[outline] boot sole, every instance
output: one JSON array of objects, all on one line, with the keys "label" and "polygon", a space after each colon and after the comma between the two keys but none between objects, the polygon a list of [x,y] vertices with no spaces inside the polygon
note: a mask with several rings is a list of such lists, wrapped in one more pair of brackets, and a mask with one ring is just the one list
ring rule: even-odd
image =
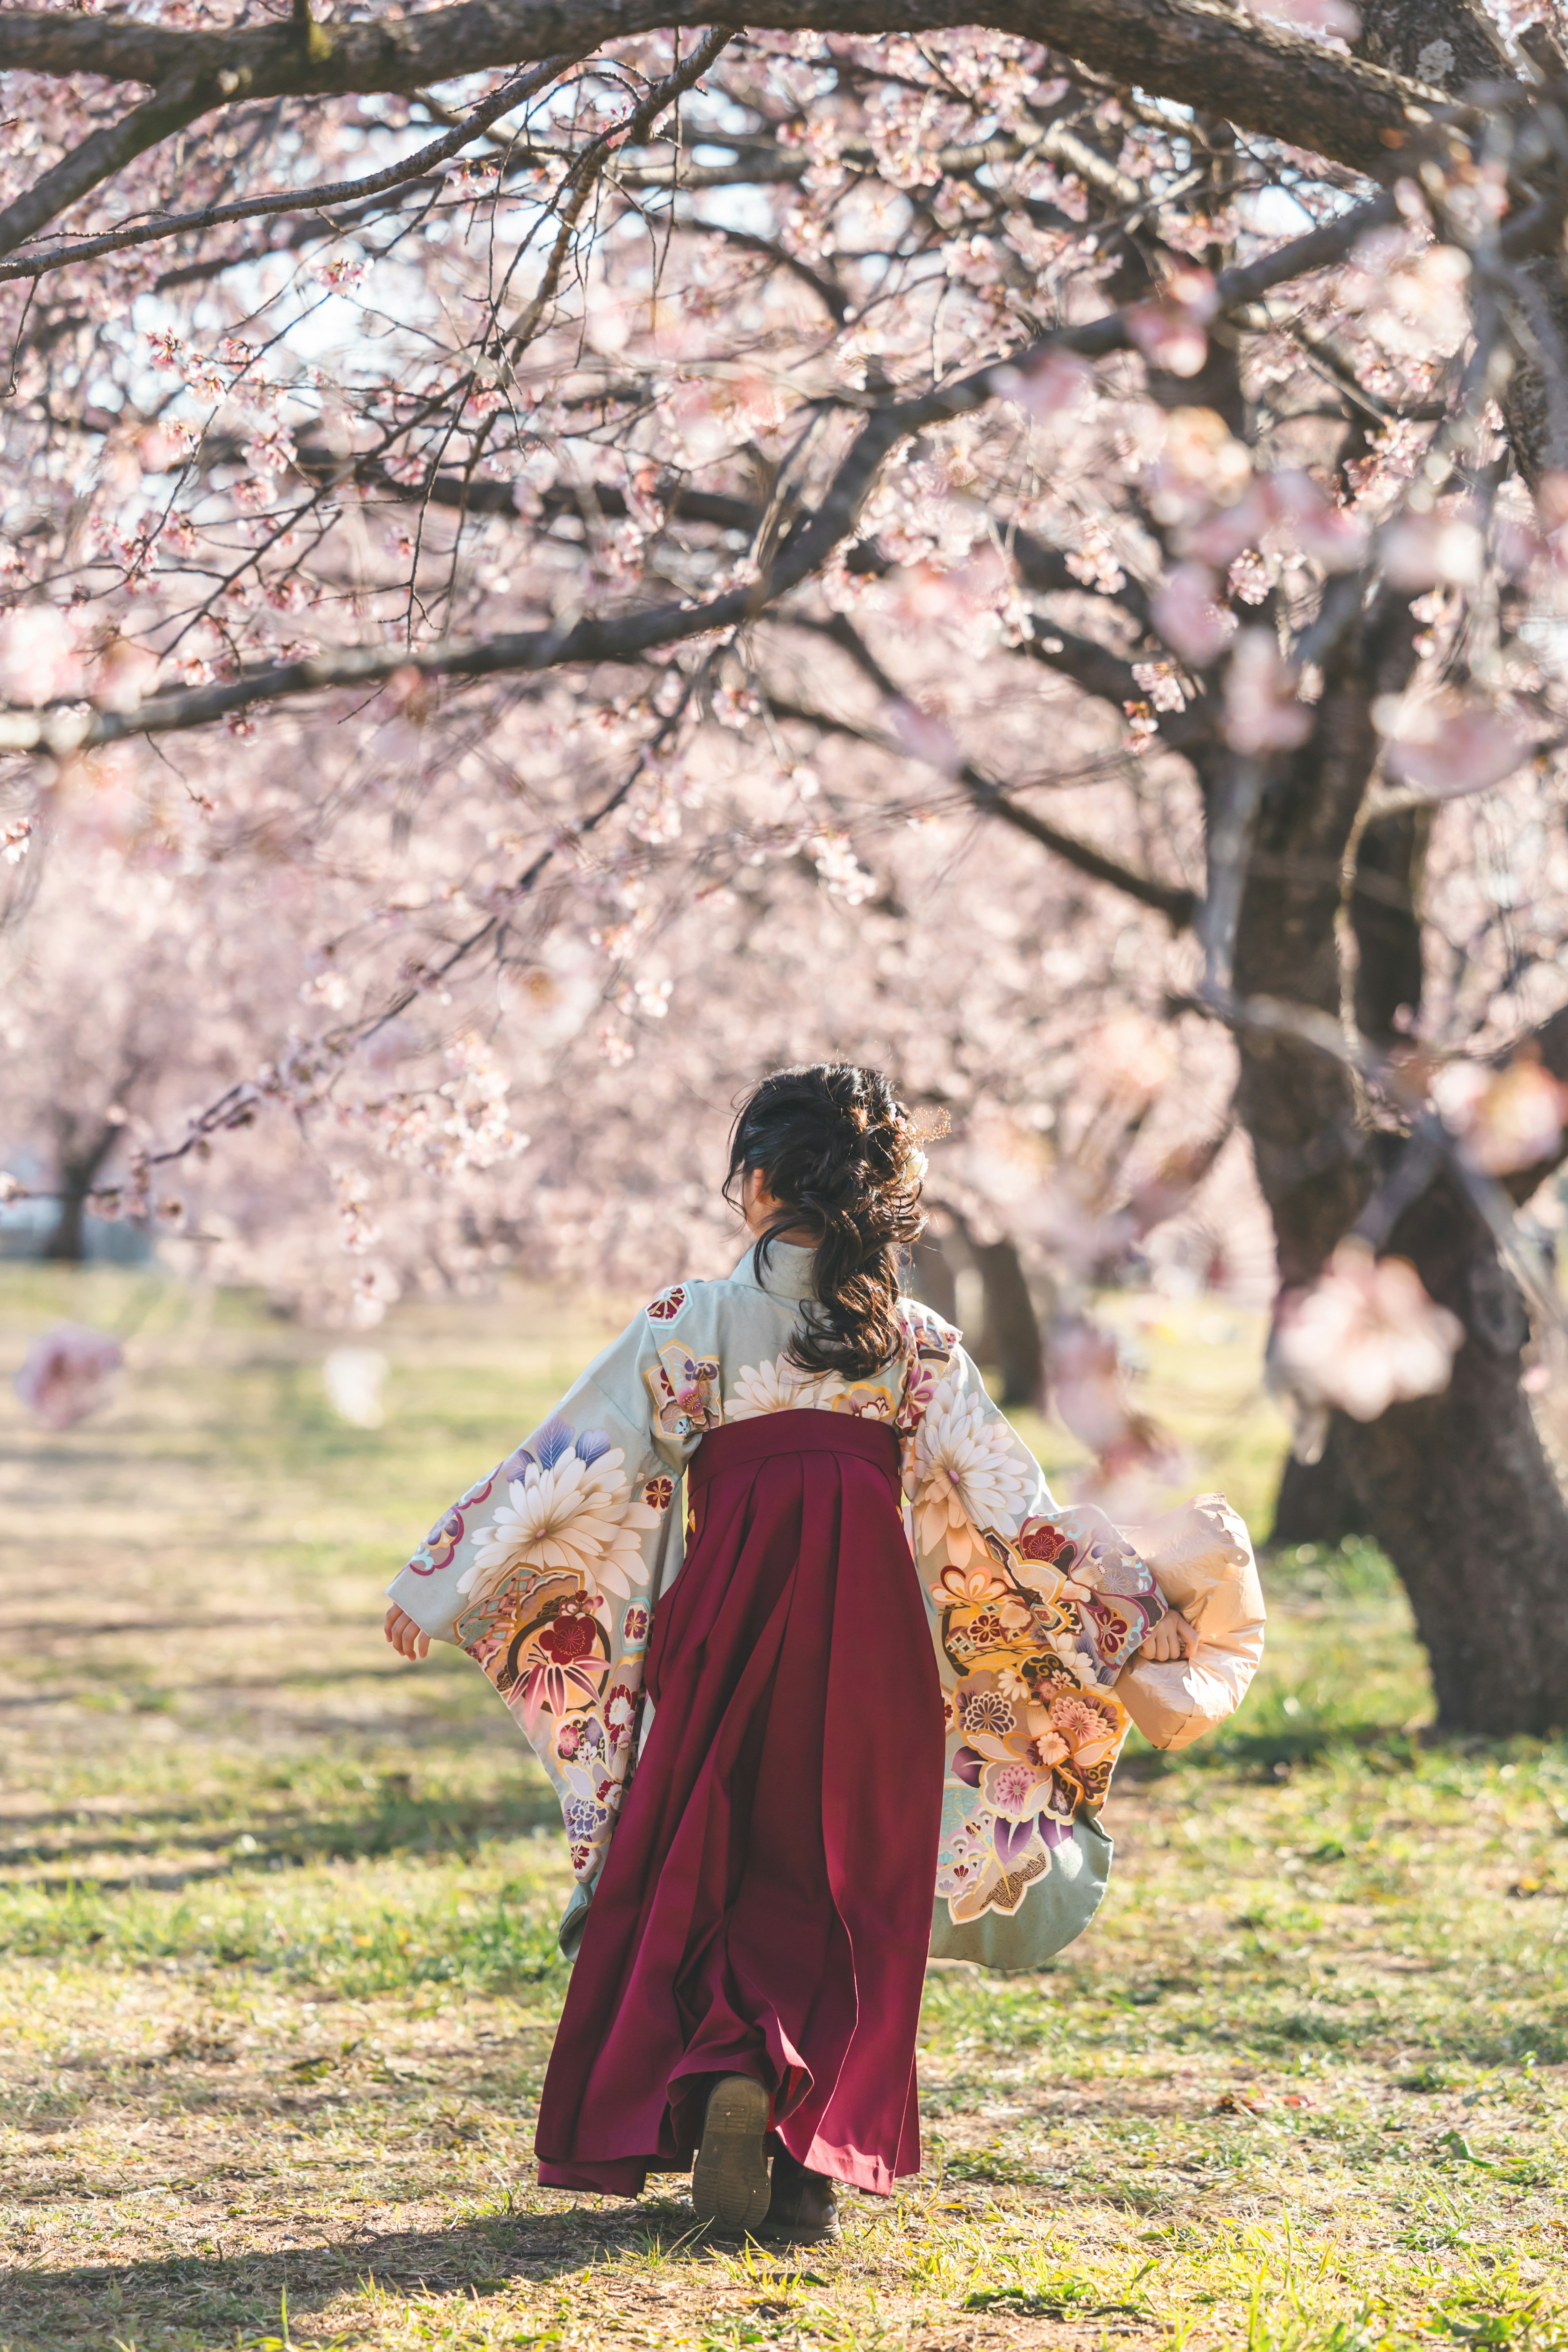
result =
[{"label": "boot sole", "polygon": [[700,2222],[740,2234],[759,2225],[768,2214],[771,2189],[764,2143],[771,2102],[763,2085],[748,2077],[721,2077],[709,2096],[700,2147],[694,2165],[691,2194],[693,2210]]},{"label": "boot sole", "polygon": [[837,2242],[842,2235],[839,2222],[836,2220],[830,2223],[809,2225],[795,2223],[767,2221],[759,2233],[767,2242],[785,2244],[805,2245]]}]

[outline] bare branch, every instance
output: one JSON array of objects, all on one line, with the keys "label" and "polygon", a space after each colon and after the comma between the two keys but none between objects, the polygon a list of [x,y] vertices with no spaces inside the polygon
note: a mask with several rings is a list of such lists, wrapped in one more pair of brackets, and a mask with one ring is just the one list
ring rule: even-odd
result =
[{"label": "bare branch", "polygon": [[710,33],[689,58],[646,94],[628,121],[603,133],[586,146],[568,173],[561,192],[563,199],[558,231],[539,285],[520,319],[506,331],[508,355],[514,361],[530,341],[554,297],[579,219],[603,168],[618,144],[640,142],[669,105],[693,86],[736,35],[723,28]]},{"label": "bare branch", "polygon": [[[1017,830],[1086,877],[1109,886],[1163,916],[1175,930],[1188,927],[1200,904],[1194,892],[1129,867],[1094,845],[1055,827],[1010,798],[1001,784],[968,761],[952,772],[976,808]],[[769,706],[777,717],[806,723],[822,732],[848,737],[899,757],[910,757],[905,748],[875,729],[769,696]]]},{"label": "bare branch", "polygon": [[34,277],[107,254],[234,222],[268,215],[354,203],[406,184],[455,154],[500,116],[536,93],[577,59],[564,52],[505,82],[444,136],[395,164],[360,179],[268,193],[195,212],[134,225],[36,255],[0,263],[0,280]]},{"label": "bare branch", "polygon": [[[952,771],[976,808],[1020,831],[1078,870],[1117,889],[1164,916],[1174,930],[1187,928],[1203,910],[1195,892],[1134,870],[1097,847],[1058,829],[1008,797],[1003,786],[972,762],[964,761]],[[836,614],[821,632],[841,646],[886,702],[903,700],[900,689],[846,614]],[[805,719],[823,730],[851,735],[907,757],[907,751],[872,730],[846,719],[829,718],[817,711],[788,706],[773,699],[771,705],[779,715]]]}]

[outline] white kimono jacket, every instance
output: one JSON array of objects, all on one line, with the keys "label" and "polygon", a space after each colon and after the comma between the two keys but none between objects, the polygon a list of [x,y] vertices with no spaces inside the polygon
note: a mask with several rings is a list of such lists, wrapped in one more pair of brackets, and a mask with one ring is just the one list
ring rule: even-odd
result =
[{"label": "white kimono jacket", "polygon": [[[710,1429],[790,1408],[869,1415],[894,1427],[902,1445],[906,1525],[937,1652],[948,1728],[932,1951],[1009,1969],[1035,1967],[1087,1925],[1104,1890],[1111,1845],[1097,1819],[1129,1721],[1110,1685],[1166,1606],[1147,1566],[1098,1510],[1058,1507],[1033,1457],[994,1403],[953,1328],[911,1299],[900,1306],[905,1346],[885,1370],[858,1382],[802,1373],[784,1355],[812,1290],[812,1252],[776,1243],[760,1275],[750,1250],[728,1280],[682,1283],[659,1294],[585,1370],[548,1420],[438,1521],[388,1591],[426,1633],[467,1649],[503,1696],[559,1794],[577,1887],[562,1923],[563,1948],[574,1951],[636,1753],[651,1608],[680,1570],[684,1515],[676,1507],[683,1469]],[[1068,1576],[1094,1591],[1088,1603],[1062,1599]]]}]

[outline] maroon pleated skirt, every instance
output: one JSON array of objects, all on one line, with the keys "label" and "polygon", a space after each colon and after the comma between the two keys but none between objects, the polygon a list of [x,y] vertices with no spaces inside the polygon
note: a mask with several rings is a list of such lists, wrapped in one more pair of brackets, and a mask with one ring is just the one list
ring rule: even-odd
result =
[{"label": "maroon pleated skirt", "polygon": [[778,2141],[809,2168],[879,2193],[920,2167],[915,2049],[939,1838],[944,1754],[940,1685],[925,1609],[901,1519],[898,1441],[888,1426],[823,1411],[792,1410],[727,1426],[705,1437],[689,1471],[698,1529],[679,1575],[655,1612],[646,1676],[652,1706],[638,1762],[595,1892],[543,2088],[536,2139],[542,2184],[634,2196],[651,2172],[691,2166],[711,2077],[743,2073],[768,2087]]}]

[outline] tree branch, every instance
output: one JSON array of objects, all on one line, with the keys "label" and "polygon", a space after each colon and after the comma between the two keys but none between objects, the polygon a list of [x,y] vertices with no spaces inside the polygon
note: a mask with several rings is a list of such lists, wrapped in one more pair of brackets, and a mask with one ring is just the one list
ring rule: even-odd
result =
[{"label": "tree branch", "polygon": [[[1081,872],[1117,889],[1164,916],[1174,930],[1186,928],[1201,913],[1201,902],[1191,889],[1141,873],[1079,838],[1063,832],[1008,798],[1002,785],[973,763],[965,761],[952,771],[975,807],[1020,831]],[[846,614],[836,614],[821,632],[839,646],[889,703],[906,700],[900,689]],[[817,727],[875,743],[890,753],[910,756],[904,747],[851,721],[826,718],[820,712],[771,701],[778,715],[807,720]]]},{"label": "tree branch", "polygon": [[[0,709],[0,750],[66,752],[137,735],[182,730],[216,722],[247,707],[345,686],[371,686],[402,670],[473,677],[539,671],[579,662],[637,662],[652,650],[741,625],[814,573],[853,530],[886,457],[900,441],[931,425],[973,411],[1007,389],[1008,371],[1030,365],[1054,349],[1099,357],[1129,346],[1125,315],[1116,312],[1063,331],[942,386],[871,408],[819,505],[783,540],[763,577],[700,604],[668,604],[616,618],[584,620],[569,628],[510,633],[482,640],[439,640],[424,646],[349,648],[247,672],[230,681],[154,696],[130,712]],[[1394,198],[1388,194],[1216,280],[1221,308],[1252,300],[1270,287],[1341,257],[1373,224],[1395,216]]]},{"label": "tree branch", "polygon": [[190,124],[219,100],[190,77],[182,73],[152,98],[110,124],[92,133],[0,213],[0,255],[8,253],[142,152]]},{"label": "tree branch", "polygon": [[1131,870],[1088,843],[1057,829],[1034,813],[1011,800],[999,785],[965,769],[962,779],[977,806],[1030,838],[1089,877],[1107,884],[1163,916],[1175,932],[1189,928],[1202,913],[1202,903],[1194,890]]},{"label": "tree branch", "polygon": [[[356,202],[405,185],[451,156],[514,106],[531,97],[577,59],[564,52],[503,83],[447,133],[399,163],[361,179],[268,193],[126,227],[19,259],[0,262],[0,281],[37,276],[110,253],[237,221]],[[0,239],[5,236],[5,215],[0,215]]]},{"label": "tree branch", "polygon": [[1049,47],[1115,79],[1228,118],[1242,128],[1300,144],[1383,180],[1407,169],[1413,128],[1445,106],[1440,92],[1367,61],[1349,57],[1222,0],[1123,0],[1112,10],[1097,0],[460,0],[457,6],[316,27],[321,37],[308,50],[287,26],[229,33],[195,33],[109,19],[21,11],[0,18],[0,69],[89,75],[159,87],[179,73],[210,91],[210,106],[237,98],[416,90],[468,73],[587,49],[661,28],[715,27],[909,36],[979,25]]},{"label": "tree branch", "polygon": [[739,249],[761,255],[809,288],[819,299],[837,325],[847,322],[850,306],[844,289],[826,272],[819,271],[768,237],[720,222],[694,218],[679,221],[682,233],[717,236]]},{"label": "tree branch", "polygon": [[639,143],[664,111],[700,79],[736,34],[721,27],[710,33],[693,53],[659,83],[647,90],[628,120],[590,142],[573,164],[559,194],[563,196],[558,230],[540,283],[519,319],[505,331],[507,356],[514,362],[532,338],[554,297],[578,221],[602,170],[618,143]]},{"label": "tree branch", "polygon": [[[1195,893],[1132,869],[1079,837],[1065,833],[1008,798],[1003,787],[970,762],[952,772],[974,806],[1010,825],[1087,877],[1109,886],[1163,916],[1178,931],[1191,924],[1199,904]],[[910,757],[907,750],[878,730],[768,696],[769,707],[777,717],[809,724],[821,732],[838,735],[875,746],[893,757]]]}]

